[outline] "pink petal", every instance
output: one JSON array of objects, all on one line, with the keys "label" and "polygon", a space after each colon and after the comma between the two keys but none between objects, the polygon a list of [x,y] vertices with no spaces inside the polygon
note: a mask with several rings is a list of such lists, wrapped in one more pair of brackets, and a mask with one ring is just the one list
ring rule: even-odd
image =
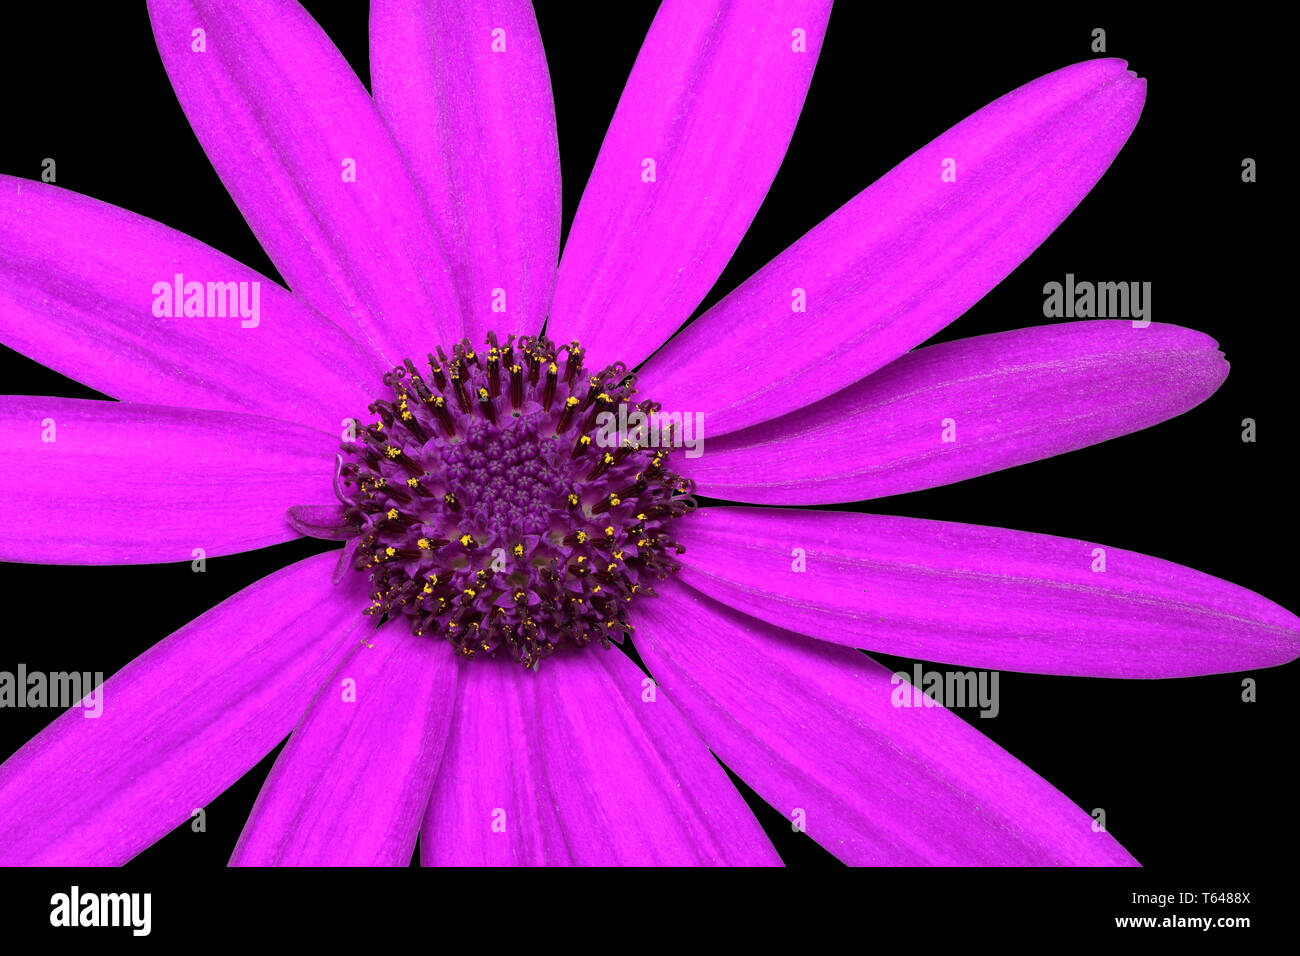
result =
[{"label": "pink petal", "polygon": [[441,754],[451,713],[459,664],[446,642],[413,635],[396,624],[372,633],[367,643],[358,646],[322,688],[297,727],[263,787],[233,855],[231,865],[409,865]]},{"label": "pink petal", "polygon": [[707,496],[754,503],[817,504],[862,500],[934,487],[1065,453],[1155,425],[1195,407],[1215,392],[1227,376],[1228,365],[1213,339],[1198,332],[1164,324],[1135,329],[1129,321],[1091,321],[1043,326],[958,340],[916,350],[860,382],[805,409],[711,441],[706,438],[702,456],[677,463]]},{"label": "pink petal", "polygon": [[621,652],[590,648],[544,660],[536,674],[504,661],[469,662],[464,666],[452,728],[420,841],[422,861],[427,865],[616,865],[779,864],[779,858],[731,782],[665,694]]},{"label": "pink petal", "polygon": [[815,638],[886,653],[979,668],[1094,677],[1157,678],[1227,673],[1284,664],[1300,655],[1300,624],[1295,615],[1249,590],[1167,561],[1087,541],[941,521],[793,509],[711,508],[698,510],[678,528],[684,582],[727,605]]},{"label": "pink petal", "polygon": [[638,607],[636,645],[643,659],[721,760],[775,808],[842,861],[856,865],[1135,865],[1136,861],[1105,831],[1094,831],[1091,817],[1023,764],[943,707],[896,707],[902,696],[889,671],[858,652],[805,639],[738,613],[669,580],[661,587],[662,600],[648,600]]},{"label": "pink petal", "polygon": [[[338,327],[275,283],[198,241],[136,214],[57,187],[0,175],[0,341],[30,357],[101,392],[126,401],[259,413],[335,432],[344,416],[362,415],[378,390],[383,367]],[[257,289],[257,315],[244,319],[217,290],[201,316],[183,316],[184,294],[173,307],[174,294],[167,292],[168,318],[154,315],[157,282],[173,289],[177,273],[190,283],[245,283],[244,300],[252,312],[254,283]]]},{"label": "pink petal", "polygon": [[99,691],[103,712],[91,718],[95,708],[71,707],[0,767],[0,863],[7,865],[121,865],[187,820],[252,768],[287,735],[322,682],[371,624],[360,612],[367,602],[360,576],[337,588],[330,585],[334,553],[307,558],[247,587],[177,631],[108,679]]},{"label": "pink petal", "polygon": [[[463,325],[445,261],[418,191],[392,137],[362,84],[325,34],[297,2],[261,3],[247,0],[149,0],[149,11],[158,48],[176,94],[208,158],[288,286],[391,364],[462,336]],[[195,52],[193,30],[203,29],[206,52]],[[355,164],[355,181],[345,181],[349,160]]]},{"label": "pink petal", "polygon": [[325,432],[254,415],[139,404],[40,397],[0,397],[0,485],[18,495],[0,525],[0,560],[56,564],[117,564],[191,561],[199,548],[209,557],[238,553],[299,537],[284,516],[290,505],[334,500],[330,481],[339,439]]},{"label": "pink petal", "polygon": [[446,251],[471,342],[482,343],[487,329],[533,333],[542,329],[555,278],[560,232],[560,172],[555,115],[545,54],[531,5],[524,0],[449,0],[424,4],[378,0],[371,4],[370,37],[372,79],[376,103],[392,131],[427,202]]},{"label": "pink petal", "polygon": [[[580,338],[595,368],[621,360],[630,367],[642,361],[686,320],[716,281],[756,214],[783,158],[803,104],[820,49],[831,5],[829,0],[666,0],[659,8],[621,98],[583,196],[565,246],[547,332],[557,343]],[[654,160],[655,182],[643,181],[645,159]],[[795,52],[794,30],[804,30],[806,52]]]},{"label": "pink petal", "polygon": [[[844,388],[911,349],[959,317],[1028,257],[1090,191],[1128,139],[1142,109],[1146,83],[1125,70],[1123,60],[1105,59],[1082,62],[1046,75],[998,99],[922,148],[825,220],[674,339],[640,371],[639,389],[668,409],[705,411],[714,435],[779,416]],[[942,182],[943,162],[956,162],[956,182]],[[792,313],[796,288],[806,296],[806,313]]]}]

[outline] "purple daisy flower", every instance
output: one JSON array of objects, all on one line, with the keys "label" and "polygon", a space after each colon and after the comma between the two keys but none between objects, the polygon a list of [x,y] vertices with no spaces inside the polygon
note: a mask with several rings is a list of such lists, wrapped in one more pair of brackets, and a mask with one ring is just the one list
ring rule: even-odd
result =
[{"label": "purple daisy flower", "polygon": [[[1293,660],[1300,637],[1296,616],[1253,592],[1169,562],[1089,542],[946,522],[783,508],[852,502],[934,487],[1106,441],[1177,416],[1214,394],[1228,368],[1211,338],[1173,325],[1075,321],[917,348],[998,284],[1052,232],[1103,175],[1138,121],[1146,86],[1117,59],[1080,62],[1010,92],[916,152],[681,331],[736,249],[774,178],[805,100],[831,2],[664,2],[629,78],[560,258],[559,155],[545,55],[529,3],[372,3],[373,97],[298,4],[159,0],[149,5],[159,51],[183,108],[217,172],[292,292],[193,239],[126,211],[42,183],[0,178],[0,336],[6,344],[120,401],[8,396],[0,407],[0,476],[53,502],[37,530],[16,521],[0,530],[0,560],[68,564],[169,562],[236,553],[308,535],[346,544],[268,575],[179,630],[109,679],[100,720],[67,711],[0,768],[0,863],[122,864],[183,822],[289,737],[234,851],[234,864],[406,864],[418,840],[424,863],[780,863],[780,859],[714,756],[846,863],[1133,864],[1131,855],[1064,795],[944,707],[898,707],[898,682],[857,648],[975,667],[1067,675],[1160,678],[1256,669]],[[627,635],[653,679],[615,648]],[[694,494],[739,504],[695,509]]]}]

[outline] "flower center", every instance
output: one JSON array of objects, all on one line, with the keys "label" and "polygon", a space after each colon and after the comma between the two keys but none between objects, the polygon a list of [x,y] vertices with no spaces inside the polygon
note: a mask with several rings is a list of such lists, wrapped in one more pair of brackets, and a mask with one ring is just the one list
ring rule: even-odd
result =
[{"label": "flower center", "polygon": [[[369,406],[379,421],[357,429],[356,440],[343,443],[334,489],[343,503],[331,533],[303,522],[297,508],[289,516],[304,533],[350,539],[341,560],[368,574],[374,586],[369,614],[406,618],[416,634],[442,635],[465,657],[506,655],[528,667],[563,645],[609,644],[631,630],[626,611],[634,596],[655,594],[650,583],[681,567],[670,555],[682,552],[668,534],[668,524],[694,508],[693,485],[665,468],[675,434],[638,434],[639,444],[607,427],[620,405],[630,406],[635,378],[621,362],[589,375],[578,343],[557,347],[545,337],[513,337],[503,346],[489,333],[486,355],[476,354],[468,340],[454,347],[450,361],[441,348],[428,356],[428,381],[410,360],[384,377],[394,396]],[[634,409],[647,413],[659,407],[643,400]]]}]

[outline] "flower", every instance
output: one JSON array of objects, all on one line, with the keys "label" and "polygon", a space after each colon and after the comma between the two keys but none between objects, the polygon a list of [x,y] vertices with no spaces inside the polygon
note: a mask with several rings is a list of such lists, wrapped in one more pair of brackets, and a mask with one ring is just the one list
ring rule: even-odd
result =
[{"label": "flower", "polygon": [[[802,505],[855,501],[943,484],[1105,440],[1178,415],[1214,393],[1227,367],[1209,338],[1174,326],[1079,321],[913,349],[975,302],[1039,244],[1098,180],[1136,124],[1145,88],[1114,59],[1075,64],[1009,94],[919,151],[674,337],[721,272],[774,177],[807,91],[830,3],[740,4],[664,3],[638,60],[573,225],[558,275],[558,156],[544,55],[530,9],[510,3],[492,15],[376,2],[372,15],[373,101],[314,23],[294,4],[151,3],[162,61],[206,152],[293,293],[160,224],[39,183],[2,182],[4,341],[120,400],[6,399],[4,477],[56,501],[36,530],[16,523],[0,536],[0,557],[56,563],[128,563],[236,553],[307,532],[345,537],[347,564],[320,554],[268,576],[180,630],[110,679],[100,720],[65,714],[0,768],[0,855],[7,862],[121,863],[188,818],[292,732],[235,850],[235,863],[406,863],[418,834],[426,862],[777,862],[773,851],[708,748],[774,806],[806,822],[808,833],[847,862],[1132,863],[1131,856],[1067,799],[944,708],[897,709],[891,676],[854,647],[981,667],[1096,676],[1169,677],[1271,666],[1295,657],[1296,618],[1251,592],[1163,561],[1109,548],[1101,575],[1089,543],[943,522],[750,507],[690,508],[682,489],[745,504]],[[668,410],[704,412],[708,453],[661,460],[624,442],[556,455],[552,434],[593,437],[591,413],[630,395],[625,370],[637,367],[636,392]],[[652,682],[622,653],[545,644],[598,642],[583,625],[623,624],[605,590],[618,592]],[[449,626],[485,630],[498,606],[516,615],[479,652]],[[374,403],[379,421],[349,436],[333,483],[339,432]],[[359,612],[374,599],[392,620],[378,630]],[[673,562],[655,597],[630,592]],[[442,598],[453,611],[414,615],[412,602]],[[606,580],[577,571],[607,550]],[[587,603],[562,616],[557,588]]]}]

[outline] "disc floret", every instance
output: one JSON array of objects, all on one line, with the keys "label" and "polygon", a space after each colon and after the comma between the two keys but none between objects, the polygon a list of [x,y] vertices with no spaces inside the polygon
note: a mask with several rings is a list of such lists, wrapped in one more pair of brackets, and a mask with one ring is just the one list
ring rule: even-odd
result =
[{"label": "disc floret", "polygon": [[673,556],[682,551],[670,535],[669,524],[694,508],[693,483],[667,469],[671,434],[657,447],[643,447],[621,435],[617,441],[599,440],[598,418],[623,404],[646,413],[659,408],[646,400],[632,406],[636,377],[620,362],[589,374],[578,342],[558,348],[544,336],[511,337],[503,346],[490,333],[485,353],[476,352],[468,341],[428,356],[427,376],[408,359],[383,379],[394,395],[369,406],[377,420],[358,428],[356,441],[344,443],[336,484],[350,538],[344,558],[373,582],[369,614],[405,619],[416,634],[445,637],[464,658],[506,655],[528,667],[565,645],[610,644],[631,629],[627,610],[635,597],[655,595],[652,582],[681,567]]}]

